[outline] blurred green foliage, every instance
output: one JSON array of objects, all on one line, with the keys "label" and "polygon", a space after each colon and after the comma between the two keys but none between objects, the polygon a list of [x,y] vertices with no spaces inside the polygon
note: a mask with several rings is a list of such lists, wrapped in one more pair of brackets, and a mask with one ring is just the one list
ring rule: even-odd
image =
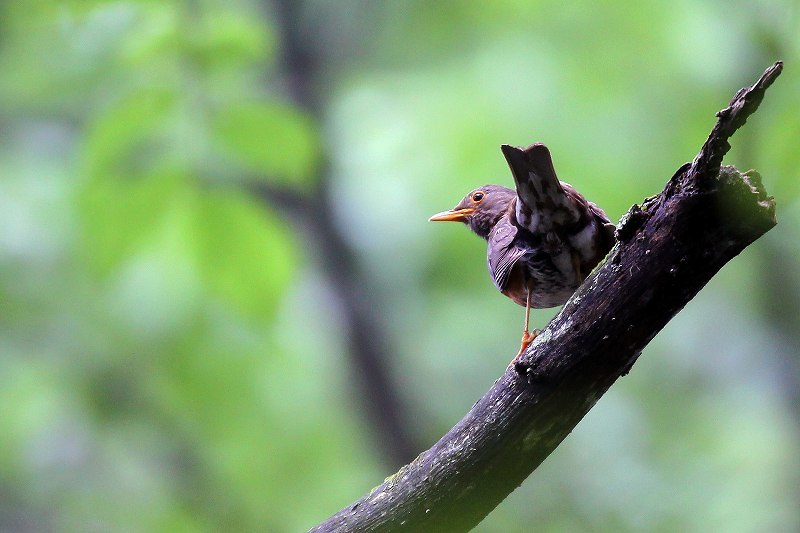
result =
[{"label": "blurred green foliage", "polygon": [[[488,182],[511,183],[497,146],[546,141],[561,175],[617,219],[635,202],[658,191],[679,164],[693,157],[729,96],[780,57],[787,67],[758,112],[735,137],[727,163],[759,170],[778,202],[779,226],[728,265],[652,344],[629,376],[614,387],[548,461],[477,529],[484,531],[789,531],[800,530],[800,206],[798,185],[800,118],[800,7],[791,0],[717,2],[467,2],[305,2],[300,10],[312,47],[323,57],[320,117],[291,103],[281,79],[282,34],[269,1],[67,1],[5,2],[0,9],[0,410],[0,527],[5,531],[294,531],[308,528],[368,490],[390,473],[363,412],[342,338],[342,323],[307,237],[245,187],[255,179],[302,195],[315,191],[322,160],[330,161],[329,189],[336,202],[335,221],[356,253],[375,315],[386,325],[396,359],[389,362],[409,403],[415,432],[428,445],[456,422],[502,371],[516,347],[523,312],[494,291],[485,270],[484,245],[461,227],[431,227],[426,216],[455,204],[467,190]],[[554,309],[534,312],[534,324],[544,326]]]}]

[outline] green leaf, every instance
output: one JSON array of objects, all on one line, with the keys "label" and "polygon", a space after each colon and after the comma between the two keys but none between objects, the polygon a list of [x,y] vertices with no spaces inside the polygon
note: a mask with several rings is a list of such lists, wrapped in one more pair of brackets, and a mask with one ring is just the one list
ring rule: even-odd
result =
[{"label": "green leaf", "polygon": [[144,174],[163,163],[164,156],[174,151],[174,143],[170,143],[170,128],[175,119],[175,99],[173,93],[167,90],[145,90],[134,92],[103,112],[93,123],[88,133],[84,150],[84,168],[87,175],[93,178],[104,178],[110,176],[132,176]]},{"label": "green leaf", "polygon": [[84,259],[100,275],[108,274],[152,236],[154,231],[160,226],[176,195],[187,188],[187,180],[181,174],[165,172],[152,174],[143,179],[125,180],[111,178],[90,180],[79,191],[78,205],[82,224],[82,248]]},{"label": "green leaf", "polygon": [[248,198],[239,194],[215,192],[201,196],[197,207],[195,226],[198,267],[205,284],[212,293],[229,302],[241,312],[254,316],[269,317],[276,308],[297,265],[296,251],[288,227],[270,213],[256,205]]},{"label": "green leaf", "polygon": [[295,184],[307,183],[312,177],[318,160],[320,147],[317,133],[310,119],[305,115],[288,106],[272,103],[259,103],[253,102],[220,109],[215,117],[214,128],[217,138],[226,151],[227,155],[244,168],[270,179]]},{"label": "green leaf", "polygon": [[197,24],[194,31],[187,32],[186,51],[200,64],[208,68],[213,67],[227,70],[258,62],[266,62],[273,52],[274,46],[274,38],[260,19],[253,13],[231,11],[227,6],[206,12],[203,22]]}]

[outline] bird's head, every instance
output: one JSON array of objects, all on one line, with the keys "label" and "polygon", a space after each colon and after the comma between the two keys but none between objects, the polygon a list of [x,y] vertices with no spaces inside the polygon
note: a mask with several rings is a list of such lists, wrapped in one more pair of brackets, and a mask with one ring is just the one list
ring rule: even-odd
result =
[{"label": "bird's head", "polygon": [[496,185],[488,185],[475,189],[467,194],[461,202],[452,209],[434,215],[428,220],[433,221],[458,221],[466,224],[478,235],[487,239],[492,228],[507,210],[510,204],[516,196],[516,192],[511,189]]}]

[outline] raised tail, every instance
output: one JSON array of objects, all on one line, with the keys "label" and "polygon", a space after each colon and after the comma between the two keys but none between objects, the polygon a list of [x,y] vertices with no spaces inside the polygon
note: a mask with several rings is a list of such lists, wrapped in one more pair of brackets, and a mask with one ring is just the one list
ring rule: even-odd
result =
[{"label": "raised tail", "polygon": [[572,195],[568,194],[557,177],[548,148],[543,143],[536,143],[526,148],[521,148],[502,144],[501,149],[508,163],[515,182],[518,199],[516,207],[517,223],[533,233],[545,233],[561,227],[575,225],[581,218],[581,206]]}]

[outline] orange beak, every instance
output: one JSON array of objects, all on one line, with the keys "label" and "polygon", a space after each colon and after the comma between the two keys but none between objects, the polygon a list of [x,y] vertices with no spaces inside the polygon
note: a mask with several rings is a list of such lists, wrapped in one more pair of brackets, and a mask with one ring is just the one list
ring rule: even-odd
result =
[{"label": "orange beak", "polygon": [[471,214],[475,211],[475,207],[466,207],[468,208],[450,210],[438,213],[429,218],[429,221],[458,221],[463,222]]}]

